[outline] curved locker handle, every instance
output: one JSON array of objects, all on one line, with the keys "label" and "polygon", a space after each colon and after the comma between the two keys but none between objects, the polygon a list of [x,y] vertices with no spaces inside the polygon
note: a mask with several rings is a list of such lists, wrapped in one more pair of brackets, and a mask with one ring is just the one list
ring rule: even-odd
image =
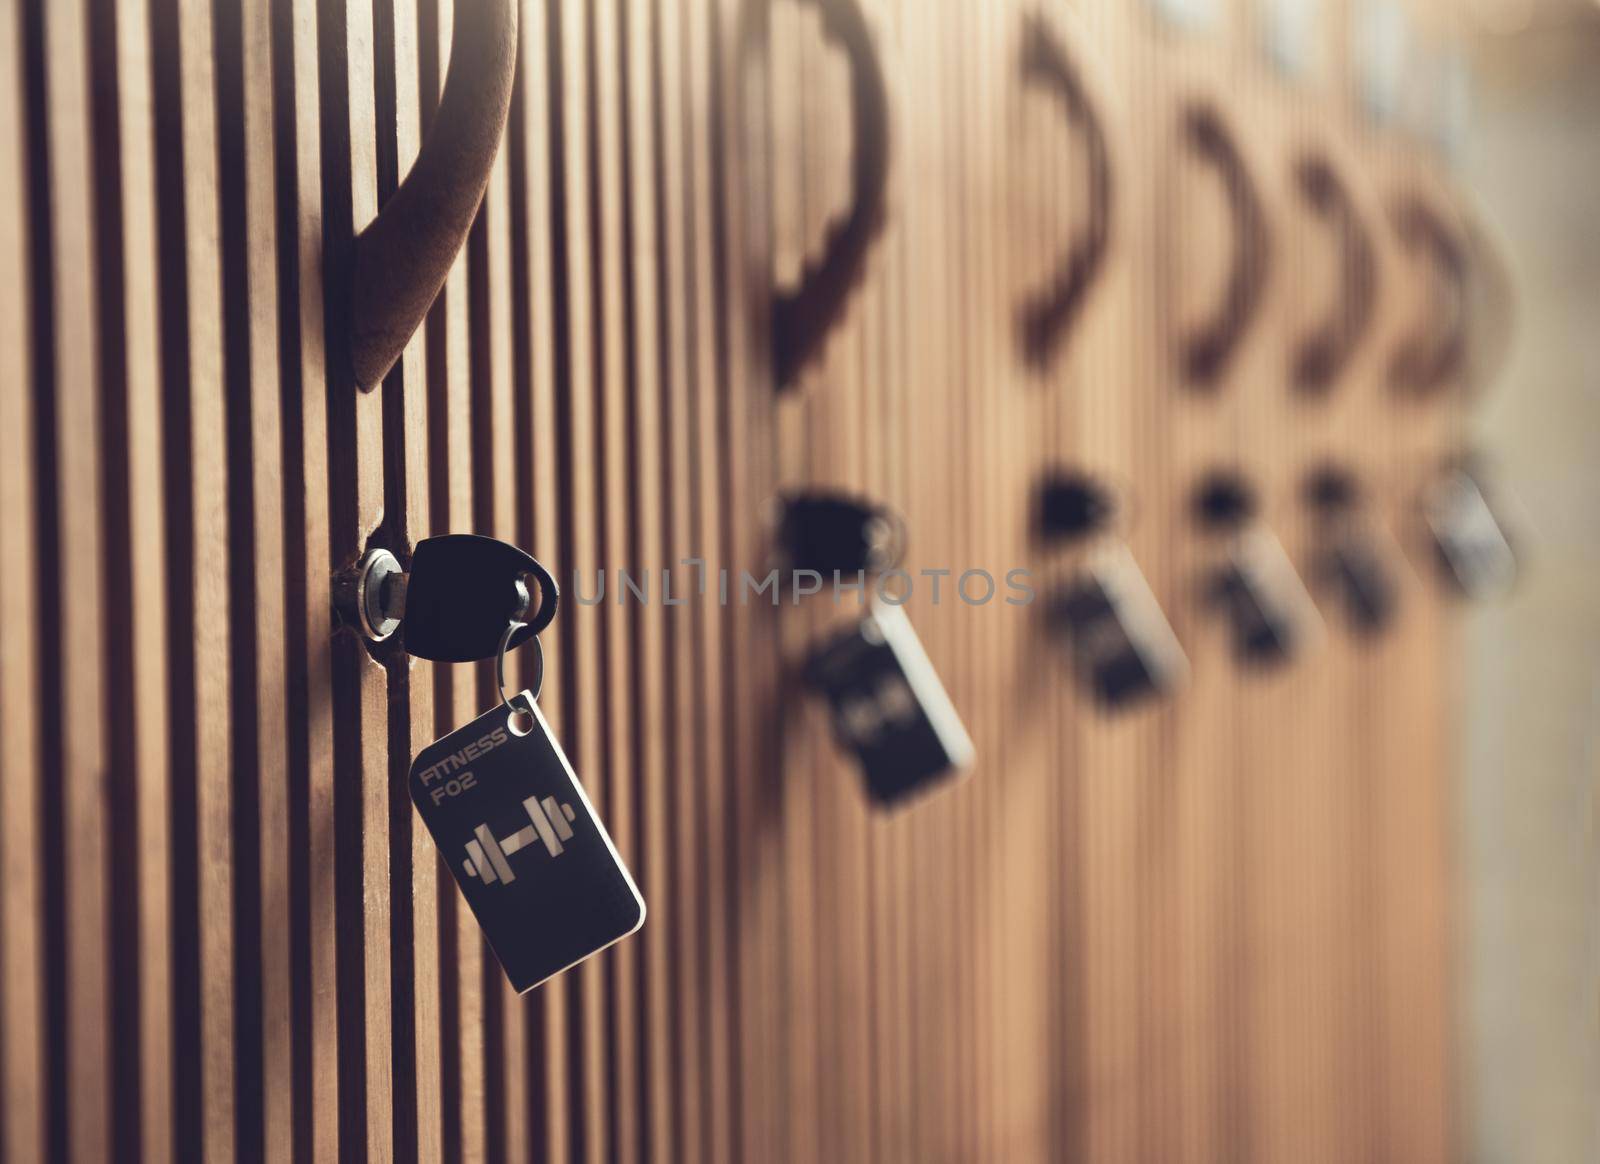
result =
[{"label": "curved locker handle", "polygon": [[1232,221],[1233,257],[1223,301],[1214,319],[1183,340],[1182,357],[1188,377],[1198,384],[1213,385],[1226,369],[1260,307],[1264,295],[1271,242],[1262,201],[1245,160],[1222,113],[1210,103],[1194,103],[1186,111],[1184,129],[1190,148],[1219,172],[1225,187]]},{"label": "curved locker handle", "polygon": [[1104,119],[1075,61],[1042,16],[1034,13],[1028,19],[1023,33],[1022,68],[1024,82],[1040,84],[1059,99],[1068,117],[1082,125],[1089,172],[1089,213],[1087,225],[1059,264],[1048,288],[1025,307],[1022,320],[1023,343],[1028,359],[1037,366],[1047,366],[1068,336],[1107,257],[1110,245],[1113,186],[1112,166]]},{"label": "curved locker handle", "polygon": [[1408,252],[1423,251],[1444,278],[1448,291],[1448,317],[1441,323],[1433,321],[1419,333],[1404,340],[1393,355],[1390,368],[1391,383],[1421,394],[1429,394],[1452,382],[1464,369],[1469,349],[1469,263],[1466,246],[1453,227],[1424,199],[1415,195],[1403,197],[1393,209],[1396,232]]},{"label": "curved locker handle", "polygon": [[780,388],[790,385],[803,367],[820,351],[824,339],[841,317],[849,297],[864,272],[867,255],[886,223],[886,196],[889,155],[888,100],[885,81],[865,18],[856,0],[811,0],[821,11],[823,36],[840,47],[846,56],[851,76],[853,149],[851,172],[852,205],[847,215],[830,228],[821,260],[806,264],[797,290],[776,295],[773,307],[773,349],[776,379]]},{"label": "curved locker handle", "polygon": [[1318,153],[1301,158],[1296,167],[1296,180],[1301,196],[1313,212],[1331,227],[1341,246],[1342,266],[1340,295],[1331,317],[1303,338],[1296,349],[1294,369],[1295,383],[1311,392],[1324,392],[1337,382],[1369,331],[1375,317],[1377,274],[1375,242],[1345,183],[1329,159]]},{"label": "curved locker handle", "polygon": [[350,320],[349,355],[354,380],[363,392],[381,383],[430,309],[467,237],[483,197],[507,122],[516,65],[519,0],[456,0],[448,73],[434,119],[409,174],[355,241]]}]

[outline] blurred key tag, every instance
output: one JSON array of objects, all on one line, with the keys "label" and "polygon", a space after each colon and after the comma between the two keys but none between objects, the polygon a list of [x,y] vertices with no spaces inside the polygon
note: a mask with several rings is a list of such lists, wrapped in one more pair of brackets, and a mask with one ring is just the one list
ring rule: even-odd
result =
[{"label": "blurred key tag", "polygon": [[1125,709],[1175,691],[1188,680],[1189,662],[1147,581],[1128,548],[1118,541],[1100,548],[1091,559],[1084,575],[1053,601],[1052,615],[1067,631],[1075,664],[1092,694],[1106,708]]},{"label": "blurred key tag", "polygon": [[1361,634],[1372,635],[1387,629],[1395,616],[1399,600],[1398,588],[1389,563],[1400,553],[1384,526],[1373,518],[1363,504],[1360,482],[1350,470],[1330,463],[1309,475],[1303,492],[1315,523],[1312,554],[1312,580],[1330,595],[1349,627]]},{"label": "blurred key tag", "polygon": [[971,765],[974,749],[965,728],[902,608],[879,602],[860,623],[815,651],[806,667],[806,680],[824,694],[831,707],[835,735],[856,756],[872,798],[882,805],[898,804],[942,777],[958,773]]},{"label": "blurred key tag", "polygon": [[1385,559],[1374,541],[1352,534],[1343,538],[1327,550],[1320,566],[1321,571],[1342,599],[1342,607],[1349,624],[1360,633],[1375,634],[1383,630],[1392,622],[1398,602],[1396,586]]},{"label": "blurred key tag", "polygon": [[513,698],[511,711],[502,704],[421,751],[410,771],[411,796],[513,987],[522,993],[637,930],[645,918],[644,902],[529,691]]},{"label": "blurred key tag", "polygon": [[1291,662],[1321,642],[1324,631],[1322,621],[1310,596],[1278,538],[1263,526],[1257,525],[1242,531],[1234,541],[1229,561],[1216,580],[1213,596],[1226,610],[1232,627],[1235,655],[1242,662],[1268,666]]},{"label": "blurred key tag", "polygon": [[1499,596],[1508,592],[1516,581],[1519,565],[1513,542],[1477,476],[1463,467],[1444,473],[1429,489],[1424,500],[1424,516],[1442,575],[1450,588],[1462,597],[1473,600]]}]

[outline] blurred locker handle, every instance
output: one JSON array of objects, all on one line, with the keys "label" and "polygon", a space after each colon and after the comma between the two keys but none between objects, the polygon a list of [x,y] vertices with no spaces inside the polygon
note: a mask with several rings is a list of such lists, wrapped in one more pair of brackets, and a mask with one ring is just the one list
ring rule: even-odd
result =
[{"label": "blurred locker handle", "polygon": [[1375,318],[1377,277],[1376,251],[1372,234],[1341,176],[1326,156],[1314,154],[1302,158],[1296,166],[1297,185],[1302,198],[1314,213],[1331,228],[1339,244],[1342,261],[1341,288],[1331,317],[1312,331],[1299,343],[1295,357],[1294,380],[1301,389],[1323,393],[1336,383],[1366,337]]},{"label": "blurred locker handle", "polygon": [[519,0],[456,0],[448,72],[436,114],[409,174],[356,240],[350,318],[349,354],[354,380],[363,392],[381,383],[428,312],[467,237],[483,197],[507,122],[516,65]]},{"label": "blurred locker handle", "polygon": [[1083,53],[1070,53],[1041,15],[1029,16],[1023,35],[1022,66],[1024,82],[1042,85],[1060,99],[1067,116],[1083,127],[1088,168],[1089,206],[1087,224],[1062,261],[1047,290],[1027,305],[1023,317],[1023,344],[1028,359],[1037,366],[1047,366],[1066,341],[1107,256],[1110,247],[1113,187],[1112,165],[1104,118],[1090,86],[1086,85],[1077,63]]},{"label": "blurred locker handle", "polygon": [[887,91],[884,77],[863,12],[855,0],[811,0],[821,12],[823,36],[843,49],[851,75],[853,147],[851,170],[852,205],[847,215],[830,228],[821,260],[806,263],[798,289],[777,295],[773,307],[773,347],[777,385],[787,388],[811,358],[820,352],[825,337],[842,316],[850,295],[864,273],[867,256],[886,223],[886,192],[890,150]]},{"label": "blurred locker handle", "polygon": [[1430,394],[1450,384],[1464,370],[1469,350],[1469,264],[1467,245],[1456,228],[1430,201],[1419,195],[1408,195],[1398,202],[1393,210],[1396,233],[1405,249],[1413,255],[1420,251],[1433,264],[1441,280],[1433,285],[1442,289],[1444,297],[1441,314],[1431,317],[1419,331],[1404,340],[1393,356],[1390,369],[1391,383],[1419,394]]},{"label": "blurred locker handle", "polygon": [[1222,111],[1209,103],[1193,103],[1186,112],[1184,129],[1190,148],[1217,170],[1224,184],[1232,221],[1232,263],[1223,301],[1214,319],[1183,340],[1183,360],[1188,377],[1197,384],[1212,385],[1223,375],[1262,303],[1270,254],[1270,239],[1262,200],[1245,158]]}]

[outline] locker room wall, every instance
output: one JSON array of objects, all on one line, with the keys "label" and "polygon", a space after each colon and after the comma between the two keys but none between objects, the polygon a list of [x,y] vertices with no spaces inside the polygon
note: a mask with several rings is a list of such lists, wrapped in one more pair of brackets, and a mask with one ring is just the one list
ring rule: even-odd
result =
[{"label": "locker room wall", "polygon": [[[380,390],[359,394],[345,362],[351,239],[395,189],[417,153],[449,65],[450,0],[8,0],[0,9],[0,409],[0,743],[4,757],[0,1142],[6,1159],[1005,1160],[1445,1160],[1451,1153],[1451,811],[1456,624],[1420,563],[1398,557],[1402,616],[1390,635],[1363,646],[1331,619],[1325,650],[1278,677],[1241,674],[1196,582],[1220,553],[1191,520],[1193,485],[1212,467],[1242,468],[1303,575],[1315,548],[1302,477],[1327,457],[1357,466],[1391,528],[1407,530],[1421,468],[1457,439],[1459,394],[1407,402],[1388,389],[1391,353],[1434,311],[1434,292],[1392,224],[1398,200],[1420,196],[1450,221],[1456,196],[1426,143],[1362,113],[1356,9],[1325,2],[1309,79],[1285,80],[1263,60],[1261,12],[1234,0],[1207,31],[1180,34],[1124,0],[861,0],[889,97],[890,174],[883,229],[837,324],[791,384],[775,382],[770,303],[800,280],[850,199],[850,77],[814,3],[526,0],[510,120],[478,219],[437,303]],[[807,648],[849,608],[569,605],[547,636],[546,713],[650,904],[643,932],[521,999],[510,992],[411,806],[404,779],[414,752],[497,699],[492,667],[422,664],[336,624],[329,582],[371,545],[405,551],[432,532],[482,532],[525,546],[564,579],[624,565],[758,569],[769,551],[765,501],[782,488],[846,487],[899,510],[910,530],[908,568],[1032,568],[1041,587],[1073,576],[1085,553],[1042,549],[1028,521],[1034,486],[1051,466],[1085,467],[1123,486],[1132,502],[1120,529],[1185,643],[1194,681],[1160,707],[1109,719],[1084,698],[1040,608],[935,606],[921,589],[908,609],[979,750],[971,776],[892,816],[873,811],[796,671]],[[1323,397],[1291,391],[1296,346],[1339,295],[1340,245],[1297,194],[1294,163],[1311,150],[1343,175],[1376,256],[1374,323]],[[1184,373],[1181,343],[1215,312],[1235,250],[1231,195],[1185,137],[1189,109],[1209,109],[1240,155],[1271,259],[1231,360],[1209,386]],[[1026,358],[1018,320],[1100,215],[1110,240],[1062,346],[1044,363]],[[1058,42],[1089,96],[1070,112],[1024,76],[1027,40]],[[1090,133],[1107,143],[1110,201],[1085,176]],[[1453,35],[1446,18],[1421,12],[1425,44]]]}]

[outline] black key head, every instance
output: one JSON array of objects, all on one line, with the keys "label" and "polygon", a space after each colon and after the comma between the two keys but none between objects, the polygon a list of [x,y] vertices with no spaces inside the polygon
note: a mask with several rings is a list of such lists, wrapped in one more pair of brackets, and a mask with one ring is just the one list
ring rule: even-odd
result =
[{"label": "black key head", "polygon": [[788,570],[809,570],[825,576],[893,568],[903,554],[905,535],[903,521],[885,507],[864,499],[837,493],[815,492],[784,497],[776,537]]},{"label": "black key head", "polygon": [[[518,548],[490,538],[474,535],[446,535],[425,540],[416,546],[409,574],[402,631],[406,652],[416,657],[443,662],[469,662],[495,658],[507,627],[525,604],[527,590],[537,588],[537,606],[519,615],[527,624],[511,638],[508,649],[516,648],[542,631],[555,616],[559,596],[556,581],[535,558]],[[518,587],[531,577],[536,587]]]}]

